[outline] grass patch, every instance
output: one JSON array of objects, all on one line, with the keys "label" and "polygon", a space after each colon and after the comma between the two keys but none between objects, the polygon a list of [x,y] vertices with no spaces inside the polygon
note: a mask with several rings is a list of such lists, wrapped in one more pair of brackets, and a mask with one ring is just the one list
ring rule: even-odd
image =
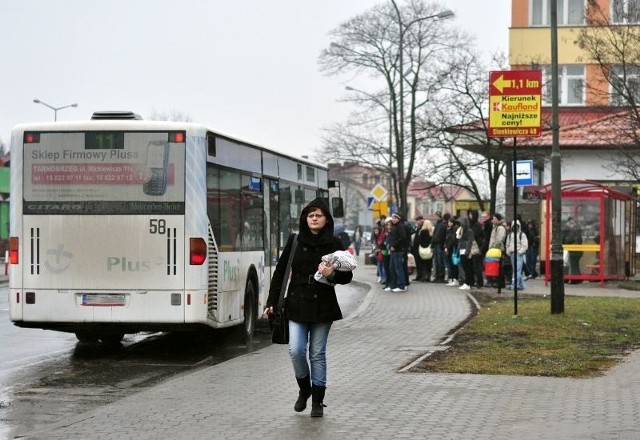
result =
[{"label": "grass patch", "polygon": [[513,299],[476,295],[483,308],[463,327],[449,344],[449,350],[437,352],[412,368],[412,372],[427,372],[569,377],[588,377],[600,375],[632,350],[640,347],[640,299],[565,296],[565,314],[555,315],[550,314],[550,299],[538,297],[518,297],[518,317],[513,316]]}]

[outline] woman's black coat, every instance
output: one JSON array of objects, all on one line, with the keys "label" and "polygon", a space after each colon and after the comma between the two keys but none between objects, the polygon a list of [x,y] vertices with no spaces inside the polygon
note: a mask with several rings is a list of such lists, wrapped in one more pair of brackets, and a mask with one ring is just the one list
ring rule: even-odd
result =
[{"label": "woman's black coat", "polygon": [[[329,322],[341,319],[342,315],[333,286],[315,281],[313,277],[317,270],[322,256],[344,249],[339,238],[333,236],[333,219],[323,199],[316,199],[303,209],[300,219],[300,233],[296,236],[298,241],[292,264],[291,279],[285,300],[285,317],[297,322]],[[278,262],[272,278],[266,307],[276,307],[278,300],[292,244],[292,235],[288,241]],[[307,223],[307,215],[311,210],[321,208],[327,218],[327,223],[317,236],[312,234]],[[335,271],[328,280],[335,284],[348,284],[352,279],[352,272]]]}]

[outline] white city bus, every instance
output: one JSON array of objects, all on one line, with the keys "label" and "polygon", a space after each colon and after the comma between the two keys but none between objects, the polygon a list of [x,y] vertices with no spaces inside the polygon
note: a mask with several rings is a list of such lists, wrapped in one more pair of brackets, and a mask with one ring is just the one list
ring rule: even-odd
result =
[{"label": "white city bus", "polygon": [[[90,121],[25,124],[14,127],[11,139],[11,169],[9,267],[10,318],[18,326],[72,332],[83,342],[117,343],[128,333],[144,331],[175,331],[206,326],[216,328],[238,325],[245,337],[250,338],[267,296],[271,274],[290,231],[297,229],[299,214],[306,203],[318,196],[329,198],[327,167],[224,136],[193,123],[144,121],[130,112],[97,112]],[[334,204],[341,209],[341,200],[335,198]]]}]

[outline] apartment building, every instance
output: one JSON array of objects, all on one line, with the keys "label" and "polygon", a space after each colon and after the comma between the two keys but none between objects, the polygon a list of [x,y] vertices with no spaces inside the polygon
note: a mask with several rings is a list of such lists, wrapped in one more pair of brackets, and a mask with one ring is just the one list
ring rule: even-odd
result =
[{"label": "apartment building", "polygon": [[[563,163],[562,179],[588,179],[603,182],[627,182],[633,180],[617,164],[619,157],[619,146],[633,146],[636,142],[631,137],[620,134],[630,125],[627,103],[613,83],[630,85],[640,91],[640,65],[620,64],[611,56],[609,66],[594,59],[588,44],[603,44],[604,40],[596,40],[598,35],[604,35],[610,29],[640,30],[640,0],[557,0],[558,93],[560,126],[560,143]],[[544,160],[550,151],[552,138],[550,129],[551,109],[551,49],[550,0],[512,0],[512,21],[509,33],[509,62],[512,70],[539,68],[543,73],[543,125],[546,130],[541,137],[518,139],[518,146],[537,158],[539,184],[550,183],[549,160]],[[640,49],[640,40],[636,40],[639,47],[628,53],[637,55]],[[608,53],[601,49],[602,54]]]}]

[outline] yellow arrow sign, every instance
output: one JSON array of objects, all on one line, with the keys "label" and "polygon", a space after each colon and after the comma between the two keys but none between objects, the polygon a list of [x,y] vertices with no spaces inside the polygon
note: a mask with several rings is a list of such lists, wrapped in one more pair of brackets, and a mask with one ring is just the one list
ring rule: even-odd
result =
[{"label": "yellow arrow sign", "polygon": [[487,133],[491,137],[539,136],[541,132],[541,99],[542,77],[541,70],[506,71],[491,71],[489,77],[489,125]]},{"label": "yellow arrow sign", "polygon": [[498,89],[500,93],[503,93],[504,88],[509,87],[513,84],[510,80],[505,80],[503,76],[504,75],[500,75],[493,83],[492,85],[497,89]]}]

